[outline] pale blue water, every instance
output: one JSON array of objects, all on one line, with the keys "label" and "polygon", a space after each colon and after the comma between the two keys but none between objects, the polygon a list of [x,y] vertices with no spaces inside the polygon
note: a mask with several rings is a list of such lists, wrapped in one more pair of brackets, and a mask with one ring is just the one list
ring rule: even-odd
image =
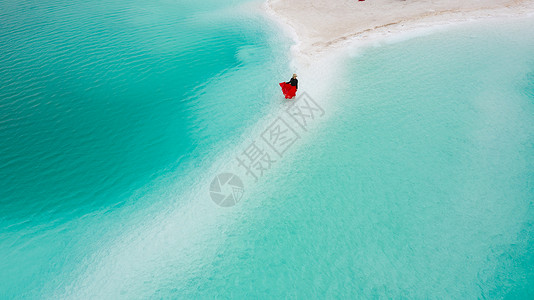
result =
[{"label": "pale blue water", "polygon": [[331,116],[315,128],[234,207],[222,209],[210,201],[208,193],[197,192],[212,177],[211,165],[221,160],[231,160],[251,129],[281,101],[277,83],[292,73],[287,55],[291,41],[279,34],[277,28],[255,11],[256,5],[240,6],[246,1],[70,2],[0,2],[0,298],[281,298],[339,297],[384,298],[531,298],[534,294],[533,248],[534,150],[534,28],[531,19],[504,24],[489,22],[460,27],[403,42],[365,50],[361,55],[347,61],[329,95],[313,95]]}]

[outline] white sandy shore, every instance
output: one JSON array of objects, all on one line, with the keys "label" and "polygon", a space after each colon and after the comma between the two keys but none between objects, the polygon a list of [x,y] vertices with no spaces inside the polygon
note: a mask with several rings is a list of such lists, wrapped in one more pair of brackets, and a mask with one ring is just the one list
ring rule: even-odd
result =
[{"label": "white sandy shore", "polygon": [[355,40],[364,40],[373,37],[401,33],[430,26],[455,23],[479,18],[530,15],[534,13],[534,0],[368,0],[364,1],[350,0],[267,0],[266,9],[276,16],[284,25],[294,32],[296,43],[294,50],[301,59],[325,52]]}]

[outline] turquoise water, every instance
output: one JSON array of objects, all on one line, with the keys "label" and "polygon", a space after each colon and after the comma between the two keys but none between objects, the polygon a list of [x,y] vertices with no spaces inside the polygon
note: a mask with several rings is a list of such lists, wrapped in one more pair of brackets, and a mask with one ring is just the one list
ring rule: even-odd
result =
[{"label": "turquoise water", "polygon": [[148,3],[137,1],[2,1],[0,5],[0,142],[0,254],[0,297],[48,295],[70,280],[70,273],[79,268],[79,262],[100,248],[110,233],[121,228],[135,211],[155,205],[165,206],[184,199],[157,199],[169,189],[165,182],[182,182],[184,187],[194,179],[191,169],[208,167],[216,149],[232,143],[231,136],[240,132],[261,116],[278,91],[266,88],[279,73],[286,74],[288,40],[274,35],[274,27],[256,12],[258,6],[240,7],[241,1],[160,1]]},{"label": "turquoise water", "polygon": [[[278,105],[284,105],[276,85],[292,73],[287,53],[291,42],[257,12],[258,4],[242,1],[160,2],[5,2],[0,6],[0,111],[0,297],[5,298],[250,298],[399,297],[422,298],[532,298],[533,293],[534,106],[534,45],[532,20],[471,24],[393,44],[368,48],[354,58],[345,58],[334,87],[325,94],[310,94],[324,107],[325,117],[253,186],[247,181],[244,200],[230,208],[217,207],[209,198],[207,184],[225,162],[232,162]],[[301,91],[314,85],[301,77]]]},{"label": "turquoise water", "polygon": [[[497,298],[526,299],[534,296],[533,206],[534,192],[534,45],[531,19],[512,24],[496,22],[466,26],[378,48],[370,48],[348,62],[337,92],[317,97],[333,111],[334,116],[314,131],[306,145],[285,159],[287,166],[265,180],[262,192],[269,196],[257,196],[255,204],[243,204],[253,209],[254,221],[243,222],[234,238],[229,238],[214,273],[221,274],[214,282],[237,282],[246,289],[224,293],[235,296],[258,295],[263,291],[275,296],[334,298],[339,295],[366,298]],[[222,271],[239,264],[239,270],[229,276]],[[213,292],[223,288],[223,284],[213,287]]]}]

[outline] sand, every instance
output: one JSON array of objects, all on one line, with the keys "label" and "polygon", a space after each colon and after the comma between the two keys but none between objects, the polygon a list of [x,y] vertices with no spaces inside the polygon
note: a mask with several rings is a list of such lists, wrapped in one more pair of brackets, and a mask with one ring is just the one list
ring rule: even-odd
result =
[{"label": "sand", "polygon": [[278,19],[287,28],[293,33],[296,43],[294,50],[298,56],[303,57],[315,56],[358,39],[364,39],[382,35],[386,35],[404,32],[419,28],[442,24],[448,24],[482,18],[494,17],[534,15],[534,0],[368,0],[364,1],[348,0],[329,1],[325,0],[267,0],[266,9]]}]

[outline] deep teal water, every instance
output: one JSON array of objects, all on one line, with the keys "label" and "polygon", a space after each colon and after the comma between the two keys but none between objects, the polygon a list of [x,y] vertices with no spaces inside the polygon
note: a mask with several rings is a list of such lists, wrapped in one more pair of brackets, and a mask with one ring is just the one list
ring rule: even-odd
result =
[{"label": "deep teal water", "polygon": [[[106,233],[121,225],[131,212],[157,203],[155,196],[144,197],[169,176],[175,181],[185,183],[195,179],[188,170],[209,166],[211,156],[217,154],[213,149],[232,143],[231,136],[239,133],[261,115],[277,91],[265,89],[270,80],[287,67],[286,46],[272,47],[288,41],[273,35],[273,25],[253,11],[258,6],[240,7],[241,1],[160,1],[148,3],[136,1],[2,1],[0,5],[0,132],[0,270],[0,297],[46,295],[46,284],[54,291],[60,282],[68,282],[66,273],[78,267],[79,261],[99,247]],[[164,206],[175,200],[167,199]]]},{"label": "deep teal water", "polygon": [[[487,22],[461,26],[393,44],[367,48],[356,57],[345,58],[334,87],[323,94],[310,94],[325,108],[326,116],[282,159],[254,185],[247,182],[245,198],[234,207],[222,209],[210,201],[207,186],[220,162],[231,161],[278,105],[282,105],[277,84],[292,73],[287,55],[290,41],[244,1],[68,2],[7,1],[0,4],[0,293],[0,298],[325,298],[348,297],[371,298],[503,298],[524,299],[533,297],[534,101],[534,45],[532,20]],[[314,85],[301,78],[301,90]]]}]

